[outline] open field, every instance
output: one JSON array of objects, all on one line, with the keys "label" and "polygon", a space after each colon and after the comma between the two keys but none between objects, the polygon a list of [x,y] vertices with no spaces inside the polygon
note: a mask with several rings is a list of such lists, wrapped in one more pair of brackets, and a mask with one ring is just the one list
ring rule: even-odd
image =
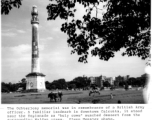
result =
[{"label": "open field", "polygon": [[[108,90],[104,90],[100,91],[100,95],[96,93],[89,96],[89,92],[88,90],[84,91],[62,91],[63,93],[62,101],[61,102],[57,101],[58,102],[51,101],[50,103],[50,99],[48,97],[48,93],[50,93],[50,91],[47,91],[39,93],[3,93],[1,94],[2,100],[2,104],[78,104],[79,101],[82,101],[79,103],[83,104],[87,104],[90,103],[91,105],[93,100],[97,101],[98,104],[102,103],[103,104],[117,104],[118,100],[121,100],[122,104],[144,104],[144,102],[142,90],[136,90],[134,89],[126,91],[123,89],[119,89],[117,90],[112,90],[114,91]],[[110,99],[110,94],[112,93],[113,95],[113,99]]]}]

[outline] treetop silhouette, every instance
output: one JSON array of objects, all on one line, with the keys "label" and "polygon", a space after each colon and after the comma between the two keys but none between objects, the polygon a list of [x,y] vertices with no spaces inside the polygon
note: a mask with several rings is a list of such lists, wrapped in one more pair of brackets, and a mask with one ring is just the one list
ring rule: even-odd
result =
[{"label": "treetop silhouette", "polygon": [[[50,0],[50,4],[46,7],[48,14],[47,20],[56,20],[58,17],[65,20],[61,27],[61,31],[67,34],[68,36],[67,42],[69,46],[73,48],[71,54],[77,53],[80,56],[78,61],[81,62],[87,63],[87,59],[89,54],[93,56],[98,56],[99,59],[108,61],[110,58],[114,57],[116,52],[123,48],[124,50],[121,55],[137,56],[143,59],[150,58],[150,29],[151,31],[150,22],[150,0]],[[20,8],[22,0],[1,0],[1,14],[8,14],[10,10],[14,7]],[[76,18],[75,15],[77,10],[76,5],[77,3],[83,5],[86,10],[81,20]],[[99,12],[103,10],[99,7],[102,3],[106,3],[103,8],[107,10],[102,17],[98,16]],[[96,11],[96,16],[91,16],[94,10]],[[91,50],[91,53],[88,52]],[[71,21],[68,20],[71,19]]]},{"label": "treetop silhouette", "polygon": [[[48,20],[54,20],[58,17],[67,21],[61,26],[61,30],[69,36],[67,41],[69,46],[73,48],[72,53],[76,53],[80,56],[78,61],[86,63],[89,52],[89,49],[96,45],[96,44],[100,44],[100,47],[94,47],[91,51],[92,56],[99,56],[99,59],[104,60],[108,60],[116,54],[114,53],[118,51],[122,48],[126,48],[122,55],[134,56],[138,56],[142,59],[145,59],[151,56],[149,52],[150,50],[150,0],[72,0],[50,0],[52,3],[47,6],[48,14]],[[86,8],[86,12],[83,16],[82,20],[75,18],[76,7],[76,3],[82,4]],[[99,11],[101,10],[99,4],[106,2],[108,3],[103,7],[108,10],[103,16],[103,18],[98,18]],[[97,10],[96,11],[96,17],[92,16],[93,9]],[[68,19],[69,18],[73,19],[70,22],[66,20]]]}]

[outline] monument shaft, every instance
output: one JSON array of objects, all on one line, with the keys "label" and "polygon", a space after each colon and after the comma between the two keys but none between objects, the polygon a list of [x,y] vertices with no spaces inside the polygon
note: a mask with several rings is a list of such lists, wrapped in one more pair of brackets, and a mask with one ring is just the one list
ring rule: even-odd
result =
[{"label": "monument shaft", "polygon": [[32,26],[32,62],[31,66],[32,64],[31,68],[31,72],[40,72],[40,68],[39,55],[39,41],[38,26],[39,22],[38,17],[38,12],[35,6],[34,6],[32,10],[32,14],[31,12],[32,18],[31,22]]}]

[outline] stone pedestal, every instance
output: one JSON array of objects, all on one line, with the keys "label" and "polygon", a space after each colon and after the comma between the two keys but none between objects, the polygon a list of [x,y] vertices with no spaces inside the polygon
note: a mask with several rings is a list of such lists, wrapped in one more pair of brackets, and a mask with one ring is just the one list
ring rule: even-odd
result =
[{"label": "stone pedestal", "polygon": [[45,91],[46,87],[45,86],[45,75],[41,73],[29,73],[26,77],[27,82],[26,89],[27,92],[41,92]]}]

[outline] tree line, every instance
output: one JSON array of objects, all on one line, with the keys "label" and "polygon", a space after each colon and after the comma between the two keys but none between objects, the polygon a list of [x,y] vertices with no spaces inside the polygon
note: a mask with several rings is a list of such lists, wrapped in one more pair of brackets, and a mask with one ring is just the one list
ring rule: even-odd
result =
[{"label": "tree line", "polygon": [[148,79],[148,75],[146,74],[144,74],[139,77],[134,78],[136,77],[130,77],[128,80],[124,81],[117,81],[117,79],[114,83],[115,86],[117,86],[121,87],[130,85],[134,87],[145,87],[145,86],[147,83]]},{"label": "tree line", "polygon": [[26,80],[24,77],[22,80],[17,83],[13,83],[9,82],[10,83],[1,82],[1,92],[16,92],[19,88],[23,88],[21,89],[26,90]]},{"label": "tree line", "polygon": [[[86,90],[90,88],[91,82],[90,78],[85,76],[81,76],[77,77],[70,81],[66,81],[65,79],[60,79],[52,81],[54,82],[45,81],[46,89],[49,90],[63,89],[66,90],[77,89],[81,89]],[[128,87],[130,85],[134,87],[144,87],[147,83],[148,75],[146,74],[144,74],[139,77],[130,77],[129,79],[120,81],[121,80],[115,80],[113,85],[112,85],[107,81],[103,81],[103,87],[113,87],[111,86],[118,87],[124,87],[124,86]],[[23,91],[26,90],[26,80],[24,77],[22,80],[17,83],[13,83],[9,82],[9,83],[2,82],[1,85],[2,86],[1,89],[2,92],[15,92],[20,88],[22,88]]]},{"label": "tree line", "polygon": [[65,79],[54,80],[54,81],[50,83],[51,82],[46,81],[45,84],[46,82],[46,89],[50,90],[55,89],[70,89],[68,90],[75,89],[86,89],[90,86],[91,80],[87,77],[82,77],[80,76],[73,79],[74,80],[68,81],[66,83]]}]

